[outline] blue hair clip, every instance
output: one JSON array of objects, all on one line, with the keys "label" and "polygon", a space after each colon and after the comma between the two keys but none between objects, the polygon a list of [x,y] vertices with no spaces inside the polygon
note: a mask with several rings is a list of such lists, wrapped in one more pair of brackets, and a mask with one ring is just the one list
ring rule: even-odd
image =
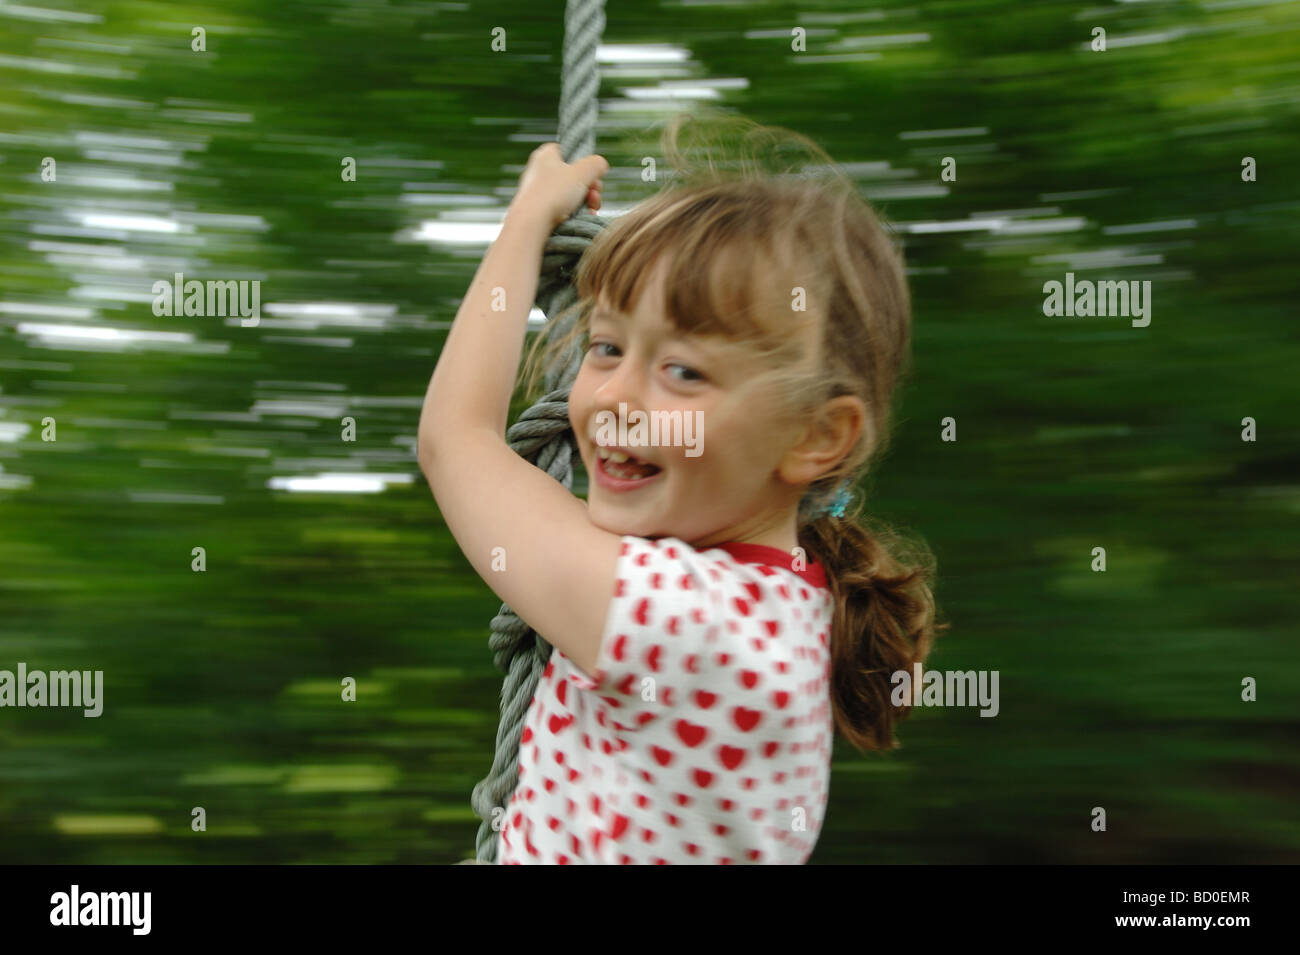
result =
[{"label": "blue hair clip", "polygon": [[841,485],[833,501],[822,512],[838,518],[843,518],[847,507],[852,499],[847,482]]}]

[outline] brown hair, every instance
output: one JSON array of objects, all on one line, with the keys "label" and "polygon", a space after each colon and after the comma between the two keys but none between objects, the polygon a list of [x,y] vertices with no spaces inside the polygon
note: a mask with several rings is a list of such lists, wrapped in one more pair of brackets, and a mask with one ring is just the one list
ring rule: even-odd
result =
[{"label": "brown hair", "polygon": [[[912,707],[891,704],[891,674],[925,660],[939,631],[932,591],[934,559],[924,544],[906,539],[883,523],[846,511],[841,518],[823,512],[843,482],[853,485],[888,445],[891,404],[910,349],[910,300],[901,254],[886,226],[816,143],[797,133],[718,113],[701,122],[681,113],[665,127],[660,147],[676,171],[664,188],[603,228],[582,257],[575,276],[577,314],[551,322],[530,350],[523,380],[531,393],[544,370],[555,372],[586,332],[596,298],[630,314],[660,255],[669,257],[664,289],[666,319],[680,332],[742,342],[762,355],[769,382],[792,416],[813,417],[822,403],[839,395],[858,395],[867,410],[867,423],[854,447],[835,467],[809,486],[798,508],[798,543],[825,568],[834,597],[831,651],[831,697],[836,728],[860,751],[897,748],[892,728]],[[693,165],[680,146],[687,123],[700,142]],[[716,152],[739,142],[736,158],[719,162]],[[803,361],[809,339],[819,341],[814,363]],[[567,324],[563,335],[546,334]]]}]

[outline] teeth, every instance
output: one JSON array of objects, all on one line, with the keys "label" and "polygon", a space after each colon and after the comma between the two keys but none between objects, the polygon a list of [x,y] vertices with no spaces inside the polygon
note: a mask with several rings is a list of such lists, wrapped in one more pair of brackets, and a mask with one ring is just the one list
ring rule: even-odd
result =
[{"label": "teeth", "polygon": [[630,460],[634,460],[632,457],[622,452],[598,445],[595,450],[598,457],[617,463],[624,463]]}]

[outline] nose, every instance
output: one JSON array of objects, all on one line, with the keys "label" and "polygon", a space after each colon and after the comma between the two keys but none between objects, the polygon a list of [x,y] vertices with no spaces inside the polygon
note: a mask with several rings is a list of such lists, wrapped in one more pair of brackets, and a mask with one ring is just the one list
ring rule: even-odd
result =
[{"label": "nose", "polygon": [[621,406],[625,415],[641,408],[642,399],[646,392],[647,384],[644,363],[630,350],[619,361],[615,368],[600,373],[601,377],[591,396],[592,421],[597,421],[596,416],[606,412],[618,418]]}]

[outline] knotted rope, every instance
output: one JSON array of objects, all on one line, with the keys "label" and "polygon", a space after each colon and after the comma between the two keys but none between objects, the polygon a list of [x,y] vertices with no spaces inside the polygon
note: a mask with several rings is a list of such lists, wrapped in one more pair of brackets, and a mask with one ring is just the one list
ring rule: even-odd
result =
[{"label": "knotted rope", "polygon": [[[482,821],[476,840],[476,863],[496,864],[496,842],[508,801],[517,786],[521,738],[527,712],[553,648],[504,603],[492,622],[489,643],[495,666],[505,672],[494,759],[489,774],[474,787],[470,802]],[[594,153],[599,77],[595,53],[605,25],[604,0],[567,0],[558,137],[565,163]],[[582,358],[580,346],[573,347],[562,367],[545,375],[545,394],[507,429],[506,440],[514,451],[571,490],[574,457],[578,452],[568,420],[568,396]],[[578,316],[572,278],[580,258],[608,221],[581,210],[583,206],[557,227],[545,243],[536,303],[550,321],[562,321],[550,333],[564,335]]]}]

